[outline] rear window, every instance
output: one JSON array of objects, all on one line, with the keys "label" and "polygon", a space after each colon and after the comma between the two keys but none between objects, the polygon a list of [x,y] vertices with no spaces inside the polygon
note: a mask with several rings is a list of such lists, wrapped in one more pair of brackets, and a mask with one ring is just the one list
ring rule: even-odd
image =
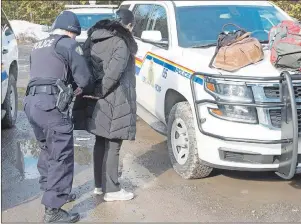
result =
[{"label": "rear window", "polygon": [[112,19],[114,14],[106,13],[108,14],[77,14],[77,16],[79,20],[82,30],[86,31],[87,30],[93,26],[96,23],[101,20],[108,19]]},{"label": "rear window", "polygon": [[[179,45],[182,47],[190,47],[215,43],[220,32],[222,32],[222,27],[228,23],[233,23],[246,30],[261,41],[268,41],[268,33],[272,26],[276,25],[286,18],[275,7],[269,6],[231,6],[223,5],[221,6],[193,6],[176,7],[176,16],[178,37]],[[236,26],[227,26],[225,31],[232,31],[237,30]]]}]

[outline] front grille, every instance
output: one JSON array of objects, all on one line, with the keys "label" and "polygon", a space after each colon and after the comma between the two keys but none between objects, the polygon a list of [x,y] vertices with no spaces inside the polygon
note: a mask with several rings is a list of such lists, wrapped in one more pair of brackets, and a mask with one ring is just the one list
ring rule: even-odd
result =
[{"label": "front grille", "polygon": [[[271,87],[264,87],[264,92],[266,97],[269,98],[279,98],[280,96],[280,92],[279,87],[269,86]],[[301,98],[301,86],[294,86],[294,91],[296,98]]]},{"label": "front grille", "polygon": [[[281,110],[279,109],[270,109],[269,111],[271,123],[273,127],[277,128],[281,128]],[[298,109],[297,112],[298,118],[298,122],[299,134],[301,131],[301,109]]]},{"label": "front grille", "polygon": [[259,164],[271,164],[276,162],[276,157],[271,155],[252,154],[236,152],[228,151],[224,151],[225,148],[219,148],[219,151],[220,159],[225,161],[236,162],[244,163]]}]

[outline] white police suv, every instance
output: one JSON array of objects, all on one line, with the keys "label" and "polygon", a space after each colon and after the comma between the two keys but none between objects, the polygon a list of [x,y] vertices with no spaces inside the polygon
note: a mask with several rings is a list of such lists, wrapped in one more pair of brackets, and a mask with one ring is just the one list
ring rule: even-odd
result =
[{"label": "white police suv", "polygon": [[76,14],[79,20],[82,30],[81,35],[77,36],[76,39],[79,43],[84,43],[87,38],[87,33],[88,29],[94,25],[97,22],[104,19],[109,19],[113,18],[114,14],[114,9],[118,7],[117,5],[99,5],[91,4],[89,5],[67,5],[65,6],[69,12],[70,11],[71,11]]},{"label": "white police suv", "polygon": [[[136,22],[133,33],[139,48],[136,57],[137,96],[138,110],[138,115],[159,132],[167,135],[169,154],[174,170],[184,178],[203,178],[208,176],[214,168],[254,171],[273,171],[283,178],[289,179],[301,171],[301,154],[300,139],[297,134],[301,132],[301,90],[300,75],[293,76],[287,73],[282,73],[273,67],[269,60],[270,52],[267,45],[269,28],[283,20],[293,20],[290,16],[278,7],[266,1],[125,1],[120,6],[132,10],[136,18]],[[214,54],[217,37],[226,23],[234,23],[247,30],[263,44],[265,59],[259,63],[248,66],[233,73],[226,72],[209,67],[209,62]],[[233,31],[235,27],[229,26],[227,31]]]},{"label": "white police suv", "polygon": [[9,128],[13,127],[15,123],[17,118],[18,102],[18,95],[16,86],[18,74],[18,48],[16,39],[14,33],[10,24],[6,16],[1,9],[1,18],[2,40],[2,50],[1,73],[1,106],[2,128]]}]

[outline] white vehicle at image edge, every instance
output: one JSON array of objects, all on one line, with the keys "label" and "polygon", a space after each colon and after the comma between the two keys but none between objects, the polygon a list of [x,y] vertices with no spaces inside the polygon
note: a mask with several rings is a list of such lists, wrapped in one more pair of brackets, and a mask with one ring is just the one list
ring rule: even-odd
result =
[{"label": "white vehicle at image edge", "polygon": [[[133,34],[138,44],[138,52],[136,56],[136,68],[138,115],[157,131],[167,136],[169,154],[174,170],[185,179],[202,178],[209,176],[213,168],[219,168],[233,170],[258,171],[273,171],[285,179],[291,179],[301,169],[301,149],[298,145],[298,123],[296,113],[297,109],[286,105],[296,105],[293,101],[301,102],[301,94],[291,98],[291,104],[285,104],[281,103],[279,91],[281,72],[274,68],[269,60],[270,52],[267,45],[268,41],[268,33],[273,24],[277,24],[283,20],[293,20],[288,14],[273,4],[265,1],[126,1],[121,3],[120,7],[132,10],[136,19]],[[233,73],[226,72],[208,67],[209,63],[215,51],[216,40],[223,26],[228,23],[234,23],[252,33],[263,45],[265,57],[263,61],[243,68]],[[292,87],[298,93],[301,89],[301,83],[290,82],[286,74],[282,86],[293,95]],[[283,124],[281,117],[281,106],[287,109],[282,109],[287,116],[287,123]],[[226,31],[232,31],[236,27],[228,26]]]},{"label": "white vehicle at image edge", "polygon": [[87,32],[89,28],[90,28],[97,22],[104,19],[109,19],[113,18],[114,13],[114,9],[118,7],[117,5],[95,5],[91,4],[89,5],[66,5],[65,8],[69,11],[71,11],[76,14],[78,18],[81,25],[82,30],[80,35],[76,37],[76,39],[79,43],[83,43],[87,38]]},{"label": "white vehicle at image edge", "polygon": [[14,126],[17,118],[18,102],[17,88],[16,86],[18,74],[18,48],[16,39],[14,33],[8,20],[6,16],[1,9],[1,19],[2,39],[2,43],[1,74],[1,106],[2,128],[10,128]]}]

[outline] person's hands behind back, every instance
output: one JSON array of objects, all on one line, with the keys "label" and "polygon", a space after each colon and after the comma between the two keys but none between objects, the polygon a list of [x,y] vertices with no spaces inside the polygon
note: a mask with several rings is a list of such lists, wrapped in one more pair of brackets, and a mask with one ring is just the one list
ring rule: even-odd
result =
[{"label": "person's hands behind back", "polygon": [[100,99],[100,97],[88,95],[84,95],[83,98],[95,99],[96,100]]},{"label": "person's hands behind back", "polygon": [[75,96],[81,95],[83,92],[83,91],[80,87],[76,87],[78,88],[74,91]]}]

